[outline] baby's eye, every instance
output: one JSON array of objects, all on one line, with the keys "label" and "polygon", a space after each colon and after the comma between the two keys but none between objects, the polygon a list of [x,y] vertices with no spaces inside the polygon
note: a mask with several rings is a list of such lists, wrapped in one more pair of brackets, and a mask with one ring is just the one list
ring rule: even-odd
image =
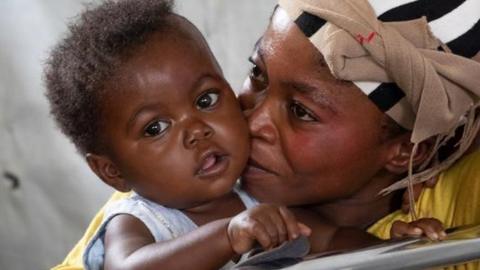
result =
[{"label": "baby's eye", "polygon": [[219,97],[219,95],[218,93],[210,92],[208,93],[202,94],[196,101],[196,107],[199,109],[208,109],[216,105],[218,101]]},{"label": "baby's eye", "polygon": [[150,123],[145,129],[145,133],[144,131],[145,136],[150,137],[157,136],[163,134],[170,125],[170,123],[165,121],[157,121]]},{"label": "baby's eye", "polygon": [[301,104],[296,102],[292,102],[294,103],[290,104],[289,108],[294,117],[295,117],[303,121],[310,122],[317,121],[317,120],[313,113],[312,113],[306,108]]}]

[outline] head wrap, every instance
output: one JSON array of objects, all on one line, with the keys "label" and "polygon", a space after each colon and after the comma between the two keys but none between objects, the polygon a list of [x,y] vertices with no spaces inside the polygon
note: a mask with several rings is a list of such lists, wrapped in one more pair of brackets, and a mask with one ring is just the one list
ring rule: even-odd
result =
[{"label": "head wrap", "polygon": [[[392,3],[421,2],[425,1],[405,1],[369,0],[377,3],[375,10],[367,0],[280,0],[279,4],[313,44],[322,54],[332,73],[338,79],[352,81],[383,111],[400,125],[412,132],[411,141],[414,145],[410,162],[409,176],[382,191],[383,194],[405,187],[428,180],[452,164],[464,153],[475,137],[480,126],[480,118],[476,109],[480,106],[480,63],[459,55],[452,53],[450,48],[434,35],[431,31],[441,32],[442,24],[430,27],[427,20],[441,16],[441,12],[431,12],[430,19],[414,12],[416,16],[407,21],[394,21],[401,9],[391,10]],[[413,175],[412,160],[418,144],[432,137],[437,139],[430,157]],[[440,162],[433,162],[439,148],[449,140],[462,125],[463,131],[457,150],[446,159]],[[451,4],[450,7],[442,7],[446,12],[456,10],[462,6],[466,10],[476,10],[473,20],[465,17],[461,19],[478,27],[480,14],[472,5],[480,6],[478,1],[469,0]],[[461,51],[466,56],[471,57],[479,51],[478,47]],[[447,33],[443,39],[458,40],[462,34]],[[384,17],[384,21],[377,19],[377,13],[382,13]]]}]

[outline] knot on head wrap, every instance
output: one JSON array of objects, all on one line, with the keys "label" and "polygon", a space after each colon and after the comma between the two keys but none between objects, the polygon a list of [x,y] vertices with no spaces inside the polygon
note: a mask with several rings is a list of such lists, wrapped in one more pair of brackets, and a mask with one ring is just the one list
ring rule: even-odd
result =
[{"label": "knot on head wrap", "polygon": [[[425,18],[408,21],[387,23],[379,21],[374,11],[367,0],[280,0],[279,4],[297,24],[312,43],[323,55],[332,73],[336,78],[352,81],[380,108],[399,124],[412,132],[411,141],[415,146],[432,136],[437,138],[431,157],[421,167],[422,171],[413,176],[410,167],[410,176],[381,192],[386,193],[405,187],[410,184],[426,181],[448,167],[464,153],[474,138],[480,126],[480,121],[476,110],[480,105],[480,63],[451,53],[431,32]],[[442,162],[426,169],[439,147],[452,137],[456,129],[463,125],[463,135],[456,152]],[[384,93],[372,92],[372,86],[380,83],[399,86],[386,88]],[[316,23],[307,22],[306,17],[315,18]]]}]

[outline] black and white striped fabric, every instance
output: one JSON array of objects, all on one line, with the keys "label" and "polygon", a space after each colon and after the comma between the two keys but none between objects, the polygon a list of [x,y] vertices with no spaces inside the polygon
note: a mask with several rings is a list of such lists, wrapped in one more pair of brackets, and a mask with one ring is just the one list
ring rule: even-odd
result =
[{"label": "black and white striped fabric", "polygon": [[[434,35],[449,47],[453,53],[469,58],[476,56],[480,50],[480,0],[369,0],[379,19],[384,22],[412,20],[425,16]],[[382,111],[386,112],[396,104],[401,101],[404,96],[403,91],[394,83],[389,83],[369,82],[363,81],[361,82],[354,82]],[[316,33],[327,21],[308,13],[304,12],[294,21],[306,36],[310,37]]]}]

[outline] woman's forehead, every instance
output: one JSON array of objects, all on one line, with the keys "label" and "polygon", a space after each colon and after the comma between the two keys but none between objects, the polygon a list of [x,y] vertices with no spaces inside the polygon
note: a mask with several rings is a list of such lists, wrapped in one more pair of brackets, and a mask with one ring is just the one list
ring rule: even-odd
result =
[{"label": "woman's forehead", "polygon": [[[329,78],[333,78],[322,53],[315,47],[298,27],[296,23],[291,20],[285,10],[281,8],[277,8],[267,29],[264,34],[257,42],[254,47],[254,55],[258,56],[270,68],[276,68],[271,65],[287,65],[292,69],[289,71],[295,71],[300,70],[305,73],[315,73],[321,77],[328,75]],[[339,83],[344,83],[346,82],[338,80]],[[296,74],[300,72],[290,72]]]},{"label": "woman's forehead", "polygon": [[254,57],[263,67],[271,87],[279,89],[284,93],[295,93],[300,94],[325,107],[331,108],[334,111],[345,111],[344,106],[354,108],[362,103],[369,103],[369,101],[353,83],[347,81],[336,79],[331,73],[321,53],[313,46],[296,25],[289,20],[287,21],[282,18],[279,20],[275,20],[276,15],[272,19],[272,23],[267,30],[264,35],[257,43],[254,50]]},{"label": "woman's forehead", "polygon": [[307,69],[314,70],[319,70],[327,67],[322,55],[303,34],[296,24],[290,19],[284,9],[280,8],[277,8],[267,29],[255,46],[254,53],[258,55],[263,59],[264,58],[270,57],[269,61],[280,62],[291,66],[293,65]]},{"label": "woman's forehead", "polygon": [[277,8],[276,8],[271,18],[271,27],[279,31],[284,30],[289,27],[290,22],[291,24],[291,19],[290,19],[288,14],[283,8],[279,7]]}]

